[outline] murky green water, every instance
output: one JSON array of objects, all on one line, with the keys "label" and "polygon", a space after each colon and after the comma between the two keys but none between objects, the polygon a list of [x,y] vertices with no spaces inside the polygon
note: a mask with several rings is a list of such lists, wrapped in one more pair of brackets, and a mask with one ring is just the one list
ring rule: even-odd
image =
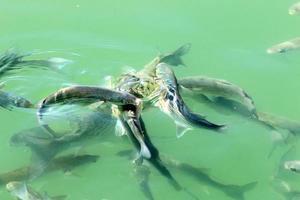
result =
[{"label": "murky green water", "polygon": [[[138,70],[160,52],[168,52],[187,42],[192,43],[192,50],[183,58],[187,66],[175,68],[176,76],[181,77],[195,74],[225,79],[242,87],[253,97],[258,110],[271,112],[300,121],[299,50],[280,55],[268,55],[265,50],[272,45],[300,35],[300,16],[288,16],[287,9],[294,1],[290,0],[216,1],[203,0],[173,1],[160,0],[147,1],[133,0],[123,1],[117,0],[85,1],[81,0],[49,1],[40,1],[2,0],[0,4],[0,41],[1,51],[14,47],[23,51],[32,51],[41,52],[38,58],[61,57],[75,61],[62,69],[62,73],[40,70],[29,70],[18,73],[19,77],[7,77],[7,90],[17,93],[35,102],[60,88],[72,83],[90,85],[103,84],[105,75],[118,76],[124,68],[132,67]],[[290,184],[293,189],[300,191],[300,175],[288,172],[283,172],[281,158],[292,145],[296,147],[289,159],[300,159],[299,141],[293,137],[293,145],[282,142],[272,151],[275,141],[270,129],[233,113],[222,114],[202,104],[188,101],[191,108],[212,120],[229,125],[223,135],[208,130],[196,129],[187,133],[180,139],[175,138],[175,125],[169,118],[156,109],[144,113],[143,117],[150,135],[160,152],[200,168],[204,168],[218,181],[225,184],[241,185],[258,181],[257,185],[245,193],[245,200],[270,199],[275,200],[286,199],[273,188],[273,177],[279,177]],[[66,194],[71,200],[96,200],[145,199],[137,184],[130,161],[115,155],[118,151],[132,148],[130,143],[116,137],[93,144],[82,146],[84,152],[101,156],[98,162],[75,169],[72,175],[66,175],[62,172],[51,173],[30,183],[39,191],[46,191],[51,194]],[[30,153],[29,148],[9,146],[9,138],[18,131],[38,125],[34,111],[18,109],[12,112],[4,110],[0,112],[1,125],[0,130],[0,172],[8,171],[29,163]],[[200,199],[219,200],[233,199],[217,188],[174,170],[173,174],[180,183]],[[183,192],[175,191],[155,169],[151,167],[150,185],[156,200],[169,199],[187,200],[192,198]],[[1,187],[0,199],[14,199]]]}]

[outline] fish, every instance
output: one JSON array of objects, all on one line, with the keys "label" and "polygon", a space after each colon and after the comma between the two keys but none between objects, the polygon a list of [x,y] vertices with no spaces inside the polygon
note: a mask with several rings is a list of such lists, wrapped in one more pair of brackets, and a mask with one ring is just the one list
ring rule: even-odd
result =
[{"label": "fish", "polygon": [[[14,134],[10,139],[10,144],[14,146],[26,146],[30,148],[31,152],[31,164],[30,168],[31,179],[38,177],[47,167],[51,161],[57,154],[69,149],[87,144],[98,143],[104,140],[108,137],[112,138],[113,134],[106,134],[114,131],[114,127],[116,122],[114,118],[109,114],[101,112],[92,112],[80,117],[79,116],[76,122],[78,127],[74,131],[62,132],[59,137],[54,137],[48,133],[45,129],[40,126],[24,130]],[[72,118],[69,119],[72,121]]]},{"label": "fish", "polygon": [[144,70],[142,70],[142,73],[153,75],[154,75],[156,66],[160,63],[165,63],[174,66],[178,66],[180,65],[185,66],[184,62],[183,62],[181,57],[188,53],[189,52],[191,47],[191,43],[186,43],[174,51],[173,52],[161,54],[156,57],[144,66]]},{"label": "fish", "polygon": [[134,170],[135,176],[139,185],[140,189],[146,198],[148,200],[154,200],[154,197],[151,190],[149,183],[149,177],[151,173],[151,172],[148,166],[145,165],[135,164]]},{"label": "fish", "polygon": [[298,38],[294,38],[284,42],[277,44],[267,49],[267,53],[270,54],[283,53],[293,50],[298,49],[300,46],[300,37],[296,37]]},{"label": "fish", "polygon": [[168,182],[173,186],[175,190],[179,191],[182,190],[182,187],[173,176],[171,173],[161,160],[160,158],[158,149],[155,147],[147,133],[145,125],[141,117],[136,114],[131,114],[131,111],[124,110],[122,113],[121,121],[128,135],[130,140],[139,152],[137,157],[136,162],[142,162],[144,157],[154,168],[156,168],[163,177],[167,178]]},{"label": "fish", "polygon": [[[49,173],[56,171],[61,170],[64,172],[68,172],[73,170],[73,169],[78,167],[84,165],[97,162],[100,156],[96,155],[85,154],[81,155],[74,155],[70,154],[70,155],[61,156],[54,159],[50,161],[49,165],[45,168],[44,173],[44,174]],[[13,170],[8,172],[0,173],[0,186],[8,183],[12,181],[25,181],[29,179],[30,177],[30,167],[32,166],[25,166]]]},{"label": "fish", "polygon": [[180,85],[180,92],[189,96],[196,98],[200,95],[204,95],[210,100],[214,102],[221,101],[225,99],[239,103],[243,105],[247,109],[249,113],[252,113],[253,117],[256,117],[256,107],[253,99],[245,90],[238,86],[234,84],[222,79],[218,79],[204,76],[192,76],[190,77],[185,77],[178,80],[178,84]]},{"label": "fish", "polygon": [[12,107],[27,108],[34,108],[35,106],[33,103],[23,97],[7,92],[3,91],[0,87],[0,107],[1,107],[8,110],[12,110],[14,108]]},{"label": "fish", "polygon": [[244,193],[252,189],[257,185],[257,181],[252,182],[244,185],[240,185],[226,184],[219,182],[212,178],[209,174],[209,169],[199,168],[187,163],[181,162],[177,160],[173,159],[166,155],[162,155],[162,160],[169,168],[178,170],[187,175],[190,176],[200,182],[210,186],[217,189],[221,191],[228,196],[234,199],[245,200]]},{"label": "fish", "polygon": [[[154,195],[153,197],[152,191],[148,182],[149,182],[149,177],[151,173],[150,169],[147,164],[146,164],[142,162],[133,162],[134,166],[134,173],[138,182],[140,188],[144,195],[146,199],[150,200],[154,200]],[[130,160],[131,160],[133,155],[133,151],[131,150],[124,150],[117,152],[117,155],[121,157],[124,157]],[[179,185],[176,187],[180,186],[181,187],[176,190],[181,191],[188,195],[189,199],[199,200],[199,198],[194,194],[186,188],[183,187]],[[165,165],[163,161],[159,157],[159,162],[164,165]],[[164,167],[167,169],[165,166]]]},{"label": "fish", "polygon": [[22,69],[25,67],[37,68],[38,67],[44,69],[51,69],[56,70],[60,69],[64,65],[72,63],[72,62],[73,61],[62,58],[57,58],[55,57],[47,59],[41,60],[43,59],[29,60],[31,59],[26,60],[24,59],[32,55],[31,53],[19,53],[17,52],[13,49],[9,49],[1,55],[0,56],[0,77],[3,76],[9,72],[13,72],[17,70]]},{"label": "fish", "polygon": [[15,197],[19,200],[62,200],[66,198],[68,196],[61,196],[51,197],[46,194],[43,195],[34,190],[32,187],[28,186],[25,182],[20,182],[15,181],[7,183],[6,187],[7,191],[11,193],[11,195]]},{"label": "fish", "polygon": [[295,15],[299,13],[300,9],[300,2],[296,2],[298,3],[295,3],[291,6],[290,7],[288,10],[289,15]]},{"label": "fish", "polygon": [[262,122],[271,127],[274,129],[281,129],[288,130],[290,133],[295,134],[300,132],[300,122],[295,120],[288,119],[288,118],[265,112],[257,112],[258,118],[259,121]]},{"label": "fish", "polygon": [[284,164],[284,168],[291,171],[299,173],[300,171],[300,160],[288,160],[290,161],[285,161]]},{"label": "fish", "polygon": [[156,72],[157,80],[160,86],[161,94],[158,100],[155,104],[161,111],[165,113],[173,119],[176,125],[176,134],[178,138],[183,136],[187,131],[193,129],[193,127],[207,128],[208,129],[219,130],[225,127],[225,125],[219,125],[206,120],[204,116],[191,112],[187,106],[184,102],[180,94],[179,90],[179,86],[176,78],[172,69],[168,67],[168,65],[164,63],[161,63],[156,66]]}]

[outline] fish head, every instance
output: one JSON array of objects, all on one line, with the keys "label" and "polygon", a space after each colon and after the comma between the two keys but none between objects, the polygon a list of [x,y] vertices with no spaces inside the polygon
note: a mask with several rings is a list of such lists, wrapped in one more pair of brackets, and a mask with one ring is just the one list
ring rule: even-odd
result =
[{"label": "fish head", "polygon": [[289,41],[287,41],[271,47],[267,49],[267,53],[269,54],[284,53],[290,50],[295,48],[295,44]]},{"label": "fish head", "polygon": [[292,161],[286,161],[284,164],[284,168],[291,171],[295,172],[299,172],[300,170],[300,161],[296,160]]},{"label": "fish head", "polygon": [[34,106],[31,102],[21,97],[19,97],[14,100],[14,104],[18,107],[27,108],[33,108]]}]

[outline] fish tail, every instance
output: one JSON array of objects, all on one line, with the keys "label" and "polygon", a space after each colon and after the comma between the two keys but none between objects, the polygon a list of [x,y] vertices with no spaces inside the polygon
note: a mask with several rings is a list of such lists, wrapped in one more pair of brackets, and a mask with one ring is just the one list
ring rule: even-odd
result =
[{"label": "fish tail", "polygon": [[181,111],[181,112],[185,119],[193,125],[200,127],[202,127],[210,129],[218,130],[227,126],[224,125],[219,125],[211,122],[207,120],[202,116],[201,115],[190,112],[186,106],[184,104]]},{"label": "fish tail", "polygon": [[160,62],[166,63],[170,65],[176,66],[181,65],[185,66],[184,62],[182,61],[181,57],[189,52],[191,45],[190,43],[187,43],[181,46],[176,50],[172,53],[171,54],[161,58]]}]

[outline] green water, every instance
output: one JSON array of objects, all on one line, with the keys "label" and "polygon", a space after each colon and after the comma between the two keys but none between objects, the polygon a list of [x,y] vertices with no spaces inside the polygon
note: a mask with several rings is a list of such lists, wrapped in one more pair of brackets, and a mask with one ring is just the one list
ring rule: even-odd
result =
[{"label": "green water", "polygon": [[[168,52],[187,42],[192,44],[192,50],[183,58],[187,66],[174,69],[177,76],[202,75],[225,79],[242,87],[253,97],[258,110],[271,112],[300,121],[299,64],[299,50],[280,55],[268,55],[265,50],[274,44],[300,35],[300,16],[289,16],[286,9],[295,2],[291,0],[214,1],[204,0],[171,1],[161,0],[144,1],[138,0],[103,0],[99,1],[67,0],[38,1],[0,0],[0,43],[1,51],[14,47],[23,51],[41,52],[39,58],[61,57],[75,61],[62,69],[62,73],[40,70],[30,70],[16,74],[22,77],[7,77],[7,89],[36,102],[52,92],[71,83],[90,85],[99,85],[104,83],[103,78],[108,75],[117,76],[126,68],[132,67],[138,70],[160,52]],[[281,158],[292,145],[281,142],[269,156],[275,142],[269,129],[233,113],[228,115],[219,113],[204,105],[189,101],[190,108],[217,122],[229,125],[224,134],[198,129],[189,132],[178,140],[175,135],[175,126],[171,119],[156,109],[144,113],[143,117],[150,135],[160,152],[169,155],[178,160],[209,170],[209,174],[221,183],[241,185],[257,181],[257,186],[245,193],[245,200],[277,200],[286,199],[274,189],[272,181],[275,176],[287,181],[293,189],[300,191],[300,176],[294,173],[282,172]],[[98,162],[75,169],[72,175],[66,175],[62,172],[55,172],[29,183],[40,191],[46,191],[50,194],[66,194],[71,200],[96,200],[145,199],[137,184],[134,176],[131,162],[115,155],[118,151],[132,148],[130,144],[116,138],[83,147],[85,152],[102,156]],[[1,110],[0,144],[0,172],[8,171],[29,163],[30,153],[29,148],[10,146],[9,139],[14,133],[38,125],[34,112],[18,109],[12,112]],[[171,171],[178,181],[200,199],[217,200],[232,199],[217,188],[196,180],[178,171]],[[175,191],[155,169],[151,168],[150,184],[155,200],[170,199],[186,200],[192,198],[183,192]],[[299,159],[300,153],[299,144],[294,137],[296,149],[290,159]],[[1,187],[0,199],[14,199]]]}]

